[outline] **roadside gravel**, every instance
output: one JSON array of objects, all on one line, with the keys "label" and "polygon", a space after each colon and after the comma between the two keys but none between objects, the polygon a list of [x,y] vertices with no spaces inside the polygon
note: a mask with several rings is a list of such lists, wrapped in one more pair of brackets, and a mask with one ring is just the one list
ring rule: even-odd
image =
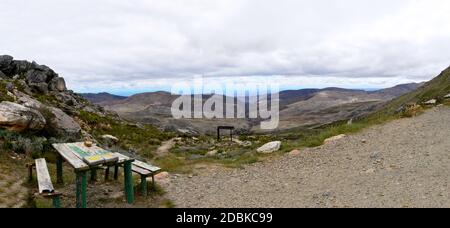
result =
[{"label": "roadside gravel", "polygon": [[450,207],[450,107],[440,107],[428,111],[419,117],[398,120],[382,125],[373,127],[356,134],[317,148],[303,149],[299,155],[288,155],[248,166],[243,169],[234,169],[214,168],[193,177],[183,176],[173,176],[170,184],[166,186],[167,196],[179,207],[229,207],[233,208],[250,207]]}]

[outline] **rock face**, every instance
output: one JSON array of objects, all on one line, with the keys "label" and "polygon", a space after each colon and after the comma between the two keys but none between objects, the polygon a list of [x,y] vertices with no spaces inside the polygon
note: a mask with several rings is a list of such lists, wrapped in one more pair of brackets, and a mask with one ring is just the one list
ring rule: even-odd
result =
[{"label": "rock face", "polygon": [[9,102],[2,102],[0,105],[0,127],[4,128],[10,131],[21,132],[28,130],[35,131],[41,130],[46,126],[46,121],[44,117],[37,111],[32,109],[15,103]]},{"label": "rock face", "polygon": [[271,153],[275,152],[279,150],[281,146],[281,142],[279,141],[275,141],[266,144],[259,148],[257,150],[258,153]]},{"label": "rock face", "polygon": [[57,91],[61,92],[67,90],[66,85],[64,78],[58,77],[56,77],[51,80],[49,84],[49,90],[52,91]]}]

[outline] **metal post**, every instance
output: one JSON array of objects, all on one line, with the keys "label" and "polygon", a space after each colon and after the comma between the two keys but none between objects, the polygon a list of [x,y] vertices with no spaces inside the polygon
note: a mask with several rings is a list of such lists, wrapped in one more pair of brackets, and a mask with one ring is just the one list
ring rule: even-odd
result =
[{"label": "metal post", "polygon": [[87,173],[86,171],[76,172],[76,207],[79,208],[86,208],[87,206]]},{"label": "metal post", "polygon": [[230,138],[232,142],[233,140],[233,130],[230,130]]},{"label": "metal post", "polygon": [[124,163],[124,173],[125,191],[127,201],[129,204],[133,204],[134,202],[134,194],[133,185],[132,166],[132,162],[130,161],[128,161]]},{"label": "metal post", "polygon": [[217,131],[217,140],[220,141],[220,128],[218,128]]}]

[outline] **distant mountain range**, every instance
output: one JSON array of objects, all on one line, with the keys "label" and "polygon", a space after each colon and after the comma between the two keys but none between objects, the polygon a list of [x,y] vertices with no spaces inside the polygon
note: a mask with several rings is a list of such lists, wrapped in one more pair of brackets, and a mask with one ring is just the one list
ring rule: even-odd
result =
[{"label": "distant mountain range", "polygon": [[[413,83],[400,85],[390,88],[374,91],[370,91],[335,88],[290,90],[280,92],[279,96],[280,102],[280,125],[278,130],[283,131],[298,128],[306,128],[315,127],[337,121],[351,119],[374,111],[378,109],[387,102],[402,95],[412,91],[424,84],[421,83]],[[108,110],[114,111],[123,117],[131,120],[153,124],[165,129],[187,133],[214,133],[217,126],[222,125],[232,125],[236,127],[241,131],[261,132],[259,128],[259,122],[262,120],[240,119],[236,120],[218,119],[213,120],[201,119],[190,119],[176,120],[172,118],[170,109],[173,101],[179,97],[178,95],[172,95],[167,92],[152,92],[138,94],[128,97],[118,96],[106,93],[92,94],[81,94],[87,99],[94,103],[102,106]],[[207,100],[210,96],[204,96],[203,101]]]}]

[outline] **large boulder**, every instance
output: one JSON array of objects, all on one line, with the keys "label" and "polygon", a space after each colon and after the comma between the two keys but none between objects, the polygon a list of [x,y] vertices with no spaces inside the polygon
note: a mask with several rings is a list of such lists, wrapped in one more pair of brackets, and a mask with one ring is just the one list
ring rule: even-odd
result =
[{"label": "large boulder", "polygon": [[258,153],[272,153],[277,151],[280,150],[281,146],[281,141],[275,141],[266,144],[259,148],[257,150]]},{"label": "large boulder", "polygon": [[67,90],[66,84],[64,78],[60,77],[55,77],[50,81],[48,86],[50,91],[57,91],[62,92]]},{"label": "large boulder", "polygon": [[33,131],[37,131],[41,130],[45,127],[46,123],[45,119],[41,113],[33,109],[14,103],[5,101],[5,102],[0,103],[0,127],[6,129],[10,131],[21,132],[29,130]]},{"label": "large boulder", "polygon": [[80,126],[75,120],[60,109],[52,107],[47,107],[47,108],[51,113],[53,115],[49,123],[49,127],[58,134],[67,135],[67,134],[71,136],[80,135],[81,131],[81,127]]},{"label": "large boulder", "polygon": [[450,94],[447,95],[443,97],[446,99],[450,99]]}]

